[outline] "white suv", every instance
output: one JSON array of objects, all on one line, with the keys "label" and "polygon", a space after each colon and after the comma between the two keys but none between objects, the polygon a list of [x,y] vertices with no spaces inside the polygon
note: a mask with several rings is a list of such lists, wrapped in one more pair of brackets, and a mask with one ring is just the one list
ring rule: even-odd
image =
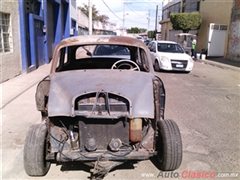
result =
[{"label": "white suv", "polygon": [[187,54],[186,54],[184,50],[178,43],[171,41],[153,41],[149,43],[148,47],[151,53],[151,56],[153,64],[155,71],[165,70],[182,71],[190,72],[193,68],[194,62],[192,58]]}]

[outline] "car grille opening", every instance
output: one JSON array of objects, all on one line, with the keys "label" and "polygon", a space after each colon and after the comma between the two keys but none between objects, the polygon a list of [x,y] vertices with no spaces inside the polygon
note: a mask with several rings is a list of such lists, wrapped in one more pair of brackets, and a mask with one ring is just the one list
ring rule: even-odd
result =
[{"label": "car grille opening", "polygon": [[123,97],[111,93],[101,92],[97,92],[95,93],[91,93],[83,95],[79,97],[75,100],[75,111],[77,115],[90,116],[108,116],[124,114],[125,116],[129,111],[129,104],[128,100]]}]

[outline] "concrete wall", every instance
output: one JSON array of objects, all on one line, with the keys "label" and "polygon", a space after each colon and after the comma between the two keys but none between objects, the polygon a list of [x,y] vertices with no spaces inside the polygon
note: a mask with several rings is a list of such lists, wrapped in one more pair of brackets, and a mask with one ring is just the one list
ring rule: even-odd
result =
[{"label": "concrete wall", "polygon": [[172,27],[172,23],[170,22],[170,18],[166,19],[168,20],[161,21],[161,40],[169,40],[169,31],[173,29]]},{"label": "concrete wall", "polygon": [[[202,14],[202,24],[199,30],[198,29],[197,46],[197,52],[201,52],[201,49],[207,49],[209,27],[210,23],[222,24],[226,24],[228,26],[227,31],[227,35],[229,31],[231,13],[231,9],[233,4],[233,0],[223,1],[219,1],[205,0],[200,2],[200,14]],[[228,40],[228,36],[226,36],[225,42],[224,53],[224,57],[226,57]]]},{"label": "concrete wall", "polygon": [[227,59],[240,62],[240,0],[235,0],[232,13],[230,28],[229,39],[228,48]]},{"label": "concrete wall", "polygon": [[86,28],[88,28],[89,24],[88,26],[88,18],[78,7],[77,10],[77,22],[78,26]]},{"label": "concrete wall", "polygon": [[77,8],[76,4],[76,0],[71,0],[70,3],[70,17],[74,19],[77,19],[77,9],[76,6]]},{"label": "concrete wall", "polygon": [[[208,41],[208,37],[209,27],[210,23],[222,24],[226,24],[228,26],[227,33],[228,35],[230,27],[231,9],[233,5],[233,0],[219,1],[207,0],[205,0],[200,2],[200,9],[199,13],[202,14],[202,24],[198,32],[197,40],[197,44],[196,48],[197,52],[201,52],[202,49],[207,49]],[[169,40],[169,31],[172,30],[172,25],[169,18],[160,22],[161,24],[161,39],[164,40]],[[226,57],[228,46],[228,36],[226,36],[225,42],[224,53],[224,57]],[[165,7],[169,5],[164,3]],[[167,0],[163,1],[165,2],[165,3],[169,1]],[[168,3],[172,5],[173,2]],[[235,0],[238,1],[240,0]]]},{"label": "concrete wall", "polygon": [[3,82],[16,76],[20,74],[21,72],[21,61],[20,42],[19,23],[19,8],[18,1],[6,1],[8,2],[1,1],[0,11],[3,13],[9,13],[10,15],[10,22],[11,28],[10,26],[11,46],[11,51],[9,52],[0,53],[0,82]]}]

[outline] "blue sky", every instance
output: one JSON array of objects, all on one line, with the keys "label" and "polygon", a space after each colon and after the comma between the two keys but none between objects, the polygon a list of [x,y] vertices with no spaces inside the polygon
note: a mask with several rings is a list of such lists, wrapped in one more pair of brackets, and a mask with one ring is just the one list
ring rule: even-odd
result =
[{"label": "blue sky", "polygon": [[[127,2],[125,4],[125,27],[128,28],[135,27],[144,28],[150,30],[154,30],[155,28],[156,7],[158,4],[158,14],[159,18],[161,18],[161,14],[162,0],[125,0],[127,1],[119,0],[92,0],[93,5],[95,5],[95,6],[101,15],[104,14],[108,16],[110,22],[116,23],[119,27],[123,27],[123,2]],[[77,0],[77,6],[82,6],[83,2],[84,3],[88,5],[88,0]],[[148,26],[148,22],[149,12],[150,14],[150,22]],[[159,24],[158,26],[158,30],[160,28]],[[107,8],[110,7],[111,11]]]}]

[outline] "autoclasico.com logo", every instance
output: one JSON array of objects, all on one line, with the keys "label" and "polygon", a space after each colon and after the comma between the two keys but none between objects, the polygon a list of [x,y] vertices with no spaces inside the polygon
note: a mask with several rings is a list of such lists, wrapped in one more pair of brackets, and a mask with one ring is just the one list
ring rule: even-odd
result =
[{"label": "autoclasico.com logo", "polygon": [[237,175],[240,173],[230,172],[222,172],[204,171],[195,171],[183,170],[182,172],[178,172],[170,171],[172,172],[166,171],[160,171],[157,175],[153,173],[141,173],[142,178],[174,178],[191,179],[205,179],[222,178],[236,178],[240,177]]}]

